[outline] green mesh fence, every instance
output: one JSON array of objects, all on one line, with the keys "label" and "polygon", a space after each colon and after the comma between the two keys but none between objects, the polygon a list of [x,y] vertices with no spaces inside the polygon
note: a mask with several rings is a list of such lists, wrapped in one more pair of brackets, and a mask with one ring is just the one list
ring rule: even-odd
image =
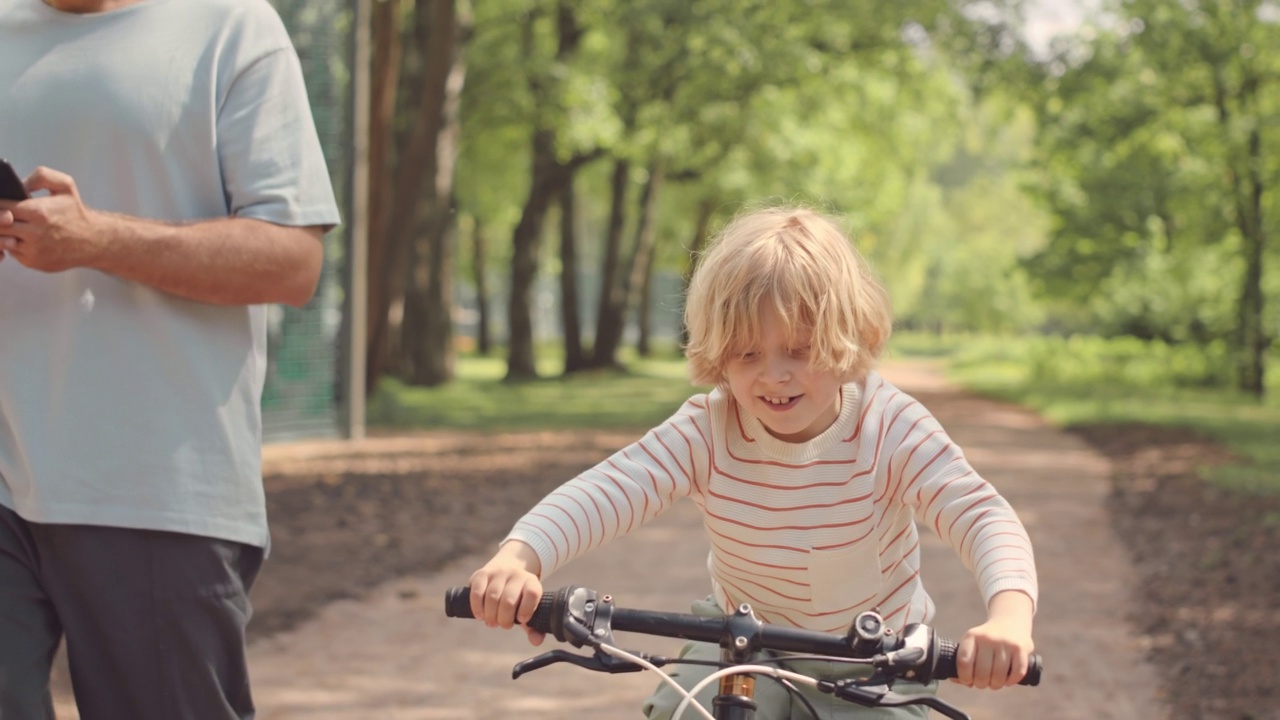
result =
[{"label": "green mesh fence", "polygon": [[[268,440],[337,435],[341,432],[342,406],[344,270],[343,263],[348,234],[342,225],[326,236],[326,262],[316,297],[303,309],[273,305],[269,319],[268,368],[263,400],[264,437]],[[352,149],[350,126],[350,73],[352,50],[353,4],[347,0],[272,0],[291,35],[302,64],[316,125],[344,217]]]}]

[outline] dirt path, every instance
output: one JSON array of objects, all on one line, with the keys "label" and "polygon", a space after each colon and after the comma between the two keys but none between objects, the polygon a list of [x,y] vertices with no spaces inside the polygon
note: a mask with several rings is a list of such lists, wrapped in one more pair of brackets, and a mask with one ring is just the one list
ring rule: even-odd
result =
[{"label": "dirt path", "polygon": [[[1109,464],[1080,439],[1047,426],[1040,418],[1026,410],[956,392],[927,363],[890,367],[884,374],[930,408],[965,451],[973,465],[1000,490],[1020,514],[1035,545],[1041,593],[1034,636],[1047,668],[1042,687],[994,693],[950,686],[943,692],[977,719],[1044,718],[1048,720],[1166,720],[1172,717],[1160,701],[1156,672],[1144,659],[1144,642],[1126,622],[1135,598],[1134,578],[1127,554],[1116,537],[1104,506],[1109,489]],[[925,580],[940,609],[934,625],[954,638],[982,617],[982,607],[969,574],[935,535],[925,534]]]},{"label": "dirt path", "polygon": [[[1132,605],[1131,569],[1107,519],[1104,502],[1109,487],[1107,462],[1074,437],[1055,431],[1027,411],[957,393],[926,363],[895,363],[884,369],[885,376],[924,402],[965,449],[972,463],[1008,497],[1023,518],[1036,546],[1042,593],[1035,636],[1048,668],[1042,686],[991,693],[945,685],[943,694],[979,720],[1041,717],[1050,720],[1166,720],[1154,672],[1143,659],[1143,644],[1125,620]],[[477,624],[443,618],[442,601],[445,588],[461,583],[489,554],[485,549],[456,559],[436,573],[400,577],[380,584],[362,599],[331,602],[297,626],[253,642],[250,653],[260,720],[386,720],[519,718],[533,720],[568,717],[630,718],[656,681],[643,673],[603,677],[560,665],[511,682],[510,666],[533,653],[520,633],[488,630]],[[639,532],[578,561],[546,580],[549,587],[572,583],[612,592],[626,606],[685,611],[691,598],[707,592],[704,564],[707,547],[694,507],[686,503]],[[953,638],[983,616],[974,581],[946,547],[927,534],[924,555],[927,587],[942,609],[935,625]],[[679,643],[631,636],[652,652],[673,652]],[[62,687],[59,697],[59,718],[76,718]],[[416,518],[419,530],[446,519]]]}]

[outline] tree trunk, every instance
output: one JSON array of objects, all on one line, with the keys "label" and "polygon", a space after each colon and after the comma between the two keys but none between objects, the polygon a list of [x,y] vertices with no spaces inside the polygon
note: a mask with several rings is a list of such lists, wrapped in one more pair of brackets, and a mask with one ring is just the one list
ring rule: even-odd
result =
[{"label": "tree trunk", "polygon": [[560,252],[562,269],[560,278],[561,290],[561,313],[564,339],[565,361],[564,373],[568,374],[583,368],[586,360],[583,351],[581,339],[581,325],[579,317],[579,297],[577,277],[577,215],[574,183],[570,180],[561,196],[561,243]]},{"label": "tree trunk", "polygon": [[[611,185],[611,206],[602,264],[594,341],[590,366],[596,368],[615,367],[619,365],[616,355],[625,331],[628,301],[627,279],[629,275],[621,266],[623,253],[623,237],[625,233],[630,181],[630,161],[619,157],[615,162]],[[618,110],[624,137],[631,136],[638,122],[641,97],[648,97],[649,88],[628,87],[620,98]],[[637,61],[637,55],[642,52],[639,28],[628,27],[622,65],[627,68]]]},{"label": "tree trunk", "polygon": [[1243,359],[1239,384],[1242,389],[1258,397],[1264,396],[1266,391],[1265,372],[1269,340],[1264,323],[1265,297],[1262,284],[1266,243],[1263,207],[1264,183],[1260,171],[1262,160],[1260,129],[1255,125],[1249,135],[1248,194],[1242,205],[1238,223],[1243,237],[1246,263],[1240,302],[1240,316]]},{"label": "tree trunk", "polygon": [[637,323],[638,327],[637,352],[640,357],[648,358],[651,354],[652,316],[652,295],[654,258],[657,253],[650,253],[645,263],[641,288],[638,299]]},{"label": "tree trunk", "polygon": [[[1263,160],[1259,120],[1256,111],[1248,135],[1244,157],[1234,161],[1229,155],[1227,173],[1235,203],[1235,222],[1244,243],[1245,271],[1241,283],[1238,311],[1238,387],[1260,398],[1265,394],[1265,366],[1269,340],[1266,333],[1264,320],[1265,298],[1262,286],[1263,268],[1266,243],[1263,209],[1264,181],[1261,174]],[[1238,100],[1242,116],[1249,117],[1249,108],[1256,105],[1260,81],[1256,76],[1248,75],[1243,79],[1238,93],[1233,97],[1221,68],[1215,67],[1212,75],[1214,99],[1219,121],[1229,148],[1234,121],[1229,100]]]},{"label": "tree trunk", "polygon": [[472,263],[477,299],[477,352],[482,356],[487,356],[491,348],[489,292],[487,278],[487,241],[481,221],[477,216],[474,222],[472,237]]},{"label": "tree trunk", "polygon": [[401,46],[396,14],[397,3],[385,0],[374,3],[372,19],[372,50],[370,88],[371,117],[370,121],[368,206],[369,210],[368,247],[368,290],[365,389],[372,391],[383,371],[388,348],[388,315],[392,300],[391,279],[383,270],[391,241],[387,233],[390,207],[390,189],[393,185],[390,162],[401,60]]},{"label": "tree trunk", "polygon": [[657,208],[664,179],[664,168],[660,159],[650,163],[648,177],[639,201],[640,209],[635,236],[634,250],[631,261],[631,271],[627,284],[627,307],[637,307],[640,330],[640,341],[638,345],[642,355],[648,355],[649,292],[654,261],[656,233],[653,228],[656,224]]},{"label": "tree trunk", "polygon": [[624,276],[621,268],[622,242],[626,221],[627,190],[629,185],[630,165],[626,160],[616,160],[611,185],[611,210],[605,238],[605,245],[602,265],[595,335],[590,366],[598,368],[614,365],[616,352],[622,337],[625,323],[626,291]]},{"label": "tree trunk", "polygon": [[414,272],[405,295],[402,350],[405,356],[406,380],[411,384],[423,386],[437,386],[454,378],[455,354],[452,348],[453,333],[452,322],[453,259],[456,231],[452,213],[446,209],[434,213],[426,219],[425,226],[415,246]]},{"label": "tree trunk", "polygon": [[[557,159],[557,136],[555,128],[538,124],[532,135],[532,174],[529,192],[519,221],[513,233],[512,275],[508,308],[508,364],[507,381],[531,380],[537,377],[533,344],[532,310],[533,290],[536,281],[538,257],[545,217],[552,201],[561,195],[580,166],[599,155],[598,151],[578,155],[563,163]],[[556,23],[558,39],[556,59],[559,63],[567,62],[577,50],[583,31],[578,25],[570,0],[561,0],[556,6]],[[553,95],[552,89],[558,82],[556,75],[531,75],[527,80],[536,102]],[[533,40],[531,32],[525,32],[525,54],[532,54]]]},{"label": "tree trunk", "polygon": [[[438,385],[452,378],[453,356],[451,321],[454,229],[453,182],[460,131],[458,109],[466,71],[463,55],[465,40],[465,22],[459,18],[457,0],[419,0],[430,4],[432,12],[417,120],[399,175],[405,182],[397,186],[392,228],[393,233],[419,231],[401,272],[407,273],[404,327],[400,344],[409,380],[413,384]],[[406,186],[416,191],[410,195]]]},{"label": "tree trunk", "polygon": [[[682,276],[682,290],[680,298],[680,310],[683,317],[685,299],[694,272],[700,259],[701,254],[706,247],[709,240],[708,235],[710,220],[713,214],[716,203],[705,198],[699,205],[694,234],[691,240],[688,261]],[[681,321],[680,346],[682,350],[686,347],[689,339],[687,326]]]},{"label": "tree trunk", "polygon": [[555,134],[548,130],[535,130],[533,138],[533,167],[529,195],[513,235],[512,273],[508,309],[509,332],[508,381],[537,379],[533,346],[532,307],[544,221],[552,201],[563,192],[569,171],[555,159]]},{"label": "tree trunk", "polygon": [[[442,2],[455,2],[467,0],[414,0],[412,18],[401,31],[402,61],[397,93],[394,127],[392,181],[387,190],[388,219],[387,229],[392,254],[386,258],[386,271],[389,275],[391,302],[387,325],[387,349],[383,373],[402,378],[410,378],[409,358],[405,349],[404,320],[407,305],[406,290],[409,274],[407,270],[416,259],[414,247],[424,226],[423,212],[433,212],[439,198],[433,198],[429,207],[419,208],[404,205],[404,198],[410,197],[403,189],[405,172],[404,163],[420,153],[429,151],[431,146],[420,142],[427,79],[436,70],[432,67],[434,47],[432,38],[438,27],[435,18]],[[428,158],[419,162],[422,167],[415,182],[422,184],[435,175],[427,163],[436,159]]]}]

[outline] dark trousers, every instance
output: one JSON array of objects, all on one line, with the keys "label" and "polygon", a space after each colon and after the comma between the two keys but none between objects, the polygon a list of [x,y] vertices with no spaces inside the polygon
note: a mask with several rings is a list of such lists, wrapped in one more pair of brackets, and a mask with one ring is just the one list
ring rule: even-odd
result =
[{"label": "dark trousers", "polygon": [[245,653],[245,629],[251,614],[248,594],[263,561],[263,549],[233,542],[175,533],[93,526],[30,523],[0,505],[0,720],[51,720],[53,716],[49,687],[52,659],[64,632],[72,683],[81,720],[246,720],[254,717]]}]

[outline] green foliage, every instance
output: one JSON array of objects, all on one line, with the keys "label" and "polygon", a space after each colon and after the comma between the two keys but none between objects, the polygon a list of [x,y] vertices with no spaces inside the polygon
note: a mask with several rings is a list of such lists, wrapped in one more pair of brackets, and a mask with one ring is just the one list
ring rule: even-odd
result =
[{"label": "green foliage", "polygon": [[1032,407],[1060,425],[1111,423],[1150,423],[1194,428],[1223,443],[1242,460],[1231,465],[1203,470],[1206,479],[1237,491],[1280,494],[1280,434],[1280,400],[1264,401],[1224,388],[1195,387],[1202,380],[1223,381],[1224,371],[1219,368],[1228,362],[1226,346],[1218,344],[1201,356],[1192,345],[1173,346],[1162,342],[1144,342],[1131,338],[1107,340],[1094,337],[1077,337],[1066,339],[1026,338],[967,338],[951,345],[950,375],[967,387]]},{"label": "green foliage", "polygon": [[[411,387],[393,378],[384,379],[371,399],[368,415],[370,426],[403,429],[458,429],[491,431],[525,429],[642,429],[658,424],[675,412],[686,399],[700,390],[688,384],[683,360],[670,355],[660,358],[630,359],[627,372],[603,371],[521,383],[505,383],[502,379],[506,371],[504,363],[496,358],[459,357],[456,382],[437,388]],[[562,361],[546,351],[540,357],[540,372],[547,376],[559,371]]]},{"label": "green foliage", "polygon": [[[997,357],[1005,361],[1015,361],[1025,368],[1027,382],[1050,385],[1094,385],[1102,387],[1115,386],[1137,388],[1225,387],[1230,383],[1231,369],[1229,353],[1225,343],[1220,341],[1204,346],[1189,344],[1172,344],[1158,340],[1148,341],[1129,336],[1110,338],[1077,335],[1066,338],[1052,337],[1027,338],[1015,343],[1000,342],[1005,347]],[[961,352],[962,363],[973,364],[978,358]]]},{"label": "green foliage", "polygon": [[1236,327],[1235,295],[1232,291],[1233,279],[1241,277],[1243,271],[1237,242],[1233,239],[1213,245],[1181,245],[1167,251],[1149,251],[1118,267],[1099,283],[1096,291],[1084,305],[1093,314],[1095,331],[1112,335],[1124,333],[1143,338],[1164,338],[1176,342],[1220,342],[1229,337]]},{"label": "green foliage", "polygon": [[[462,133],[455,188],[462,222],[458,269],[470,275],[471,229],[482,228],[489,241],[489,277],[506,278],[512,231],[530,191],[530,142],[536,135],[553,138],[561,161],[576,156],[600,158],[578,170],[579,269],[589,272],[600,263],[600,241],[608,224],[610,168],[616,159],[630,162],[632,196],[644,181],[644,169],[659,161],[668,180],[655,231],[658,268],[680,271],[688,264],[693,232],[704,207],[720,207],[719,219],[763,198],[807,202],[848,216],[859,245],[884,276],[905,322],[959,328],[1010,329],[1034,324],[1038,318],[1018,259],[1045,233],[1039,210],[1023,200],[1007,153],[1024,149],[1026,136],[1002,137],[1003,115],[974,97],[946,53],[957,36],[983,31],[960,10],[970,3],[924,0],[849,5],[841,0],[666,0],[558,2],[551,0],[495,0],[477,4],[466,51],[467,76],[462,99]],[[961,148],[971,156],[991,155],[960,180],[940,178],[939,169],[954,162]],[[542,242],[541,272],[562,273],[553,242]],[[1003,210],[1003,226],[979,226]],[[559,217],[553,209],[543,231],[552,232]],[[561,52],[565,37],[575,41],[575,53]],[[634,214],[622,236],[634,236]]]},{"label": "green foliage", "polygon": [[[1214,358],[1214,369],[1187,369],[1185,383],[1221,383],[1221,343],[1239,336],[1242,238],[1230,178],[1254,170],[1271,185],[1280,171],[1273,154],[1255,168],[1241,162],[1250,131],[1262,126],[1266,147],[1274,147],[1280,102],[1271,80],[1280,70],[1275,54],[1259,51],[1280,44],[1280,25],[1263,17],[1259,0],[1226,0],[1220,3],[1119,0],[1048,57],[1028,61],[1012,41],[1017,2],[922,0],[852,4],[836,0],[583,0],[496,0],[476,4],[462,107],[463,127],[456,188],[466,231],[473,217],[489,238],[491,274],[504,278],[510,234],[529,189],[530,140],[536,129],[553,130],[561,159],[591,150],[601,160],[580,169],[581,267],[596,267],[609,208],[609,172],[615,159],[631,162],[633,195],[652,161],[661,159],[668,179],[657,226],[659,268],[683,270],[699,207],[710,202],[718,223],[750,203],[799,201],[847,216],[856,243],[887,283],[900,327],[999,333],[1043,329],[1165,340],[1169,348],[1198,343]],[[580,43],[569,57],[559,53],[561,9],[570,9]],[[1270,261],[1263,283],[1270,297],[1280,288],[1280,266]],[[1243,98],[1252,77],[1265,86],[1252,102]],[[542,269],[559,272],[555,258],[543,257]]]},{"label": "green foliage", "polygon": [[[1026,262],[1039,292],[1050,302],[1050,318],[1056,328],[1182,341],[1241,340],[1253,325],[1241,301],[1251,283],[1245,271],[1242,232],[1256,223],[1248,199],[1255,190],[1266,193],[1263,216],[1271,219],[1262,236],[1276,233],[1274,187],[1280,176],[1274,154],[1250,152],[1254,132],[1263,148],[1280,141],[1273,118],[1280,109],[1280,60],[1259,50],[1280,44],[1273,4],[1257,0],[1190,1],[1120,0],[1095,24],[1061,43],[1023,94],[1039,111],[1040,127],[1032,186],[1055,218],[1048,246]],[[1264,314],[1267,335],[1276,333],[1275,288],[1280,286],[1273,250],[1267,250],[1261,286],[1272,307]]]},{"label": "green foliage", "polygon": [[[475,9],[474,32],[466,48],[467,74],[460,107],[462,128],[455,183],[459,206],[465,212],[476,216],[494,239],[507,238],[518,220],[522,199],[528,189],[528,149],[533,103],[523,71],[527,63],[522,53],[524,23],[528,22],[526,2],[478,2]],[[494,266],[510,255],[505,242],[492,242],[498,252],[492,259]]]}]

